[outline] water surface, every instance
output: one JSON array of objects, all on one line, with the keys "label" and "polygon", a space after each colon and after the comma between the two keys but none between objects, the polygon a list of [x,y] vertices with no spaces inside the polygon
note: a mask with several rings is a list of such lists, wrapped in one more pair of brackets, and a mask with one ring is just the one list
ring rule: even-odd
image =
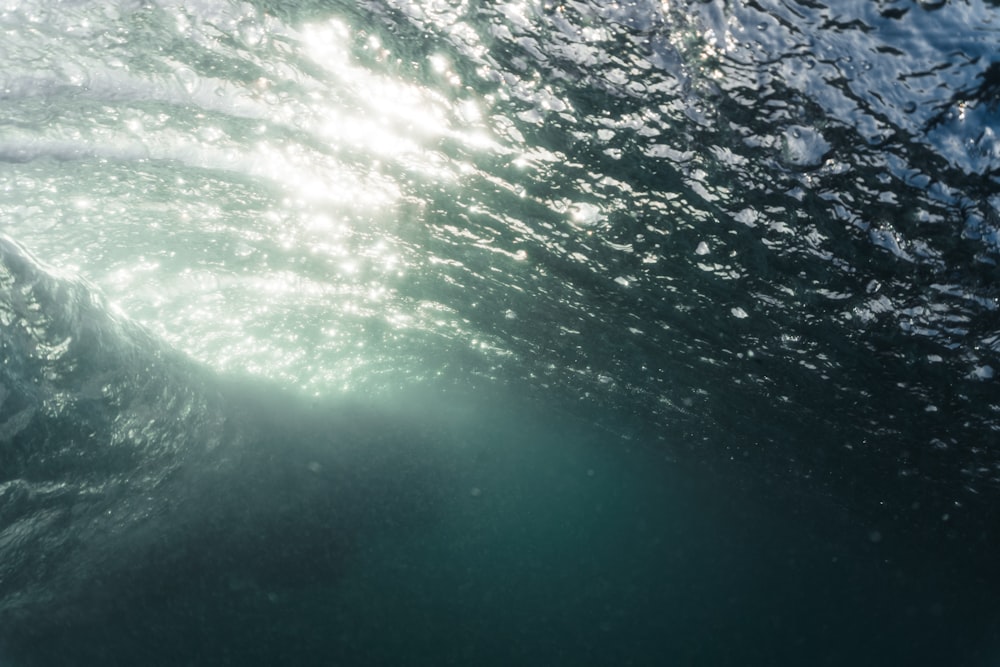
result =
[{"label": "water surface", "polygon": [[230,2],[7,3],[0,10],[0,350],[0,660],[13,665],[206,664],[991,665],[1000,657],[995,558],[998,540],[997,262],[1000,251],[997,6],[953,2],[760,2]]}]

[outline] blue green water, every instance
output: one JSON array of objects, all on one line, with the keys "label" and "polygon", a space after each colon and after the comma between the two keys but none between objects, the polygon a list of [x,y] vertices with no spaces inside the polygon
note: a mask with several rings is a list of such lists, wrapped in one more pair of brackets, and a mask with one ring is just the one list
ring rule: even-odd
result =
[{"label": "blue green water", "polygon": [[0,12],[0,667],[94,665],[995,665],[1000,658],[998,414],[997,262],[1000,257],[998,7],[957,2],[468,2],[248,2],[159,0],[94,4],[9,1]]}]

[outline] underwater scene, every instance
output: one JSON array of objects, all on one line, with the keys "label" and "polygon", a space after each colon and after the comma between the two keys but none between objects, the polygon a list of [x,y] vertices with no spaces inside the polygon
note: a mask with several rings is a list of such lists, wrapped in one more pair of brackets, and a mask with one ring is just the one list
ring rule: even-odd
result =
[{"label": "underwater scene", "polygon": [[0,15],[0,667],[251,666],[996,667],[1000,658],[1000,8],[996,0],[511,0],[110,0],[4,0]]}]

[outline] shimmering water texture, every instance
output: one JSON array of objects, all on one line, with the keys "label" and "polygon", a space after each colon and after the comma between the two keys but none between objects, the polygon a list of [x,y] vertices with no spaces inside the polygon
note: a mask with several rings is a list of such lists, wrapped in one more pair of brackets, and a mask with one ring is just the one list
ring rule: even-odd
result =
[{"label": "shimmering water texture", "polygon": [[589,2],[119,0],[99,3],[6,0],[0,16],[0,667],[92,665],[997,665],[1000,518],[998,266],[1000,258],[1000,6],[956,0]]}]

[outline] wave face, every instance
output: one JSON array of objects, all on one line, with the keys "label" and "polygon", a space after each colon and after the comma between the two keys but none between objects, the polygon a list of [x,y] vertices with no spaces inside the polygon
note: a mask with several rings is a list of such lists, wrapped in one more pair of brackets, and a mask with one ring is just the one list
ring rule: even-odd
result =
[{"label": "wave face", "polygon": [[[244,387],[220,378],[176,352],[121,315],[85,281],[58,276],[9,239],[0,239],[0,278],[4,291],[4,368],[0,376],[2,441],[0,608],[0,645],[13,652],[17,664],[101,664],[108,660],[168,664],[200,659],[216,664],[228,654],[202,646],[211,642],[211,624],[267,612],[280,615],[291,592],[339,579],[357,536],[396,526],[421,526],[450,487],[448,469],[425,444],[427,427],[412,427],[364,405],[300,403],[278,391]],[[249,643],[253,629],[233,636]],[[190,638],[189,643],[174,643],[178,632]]]},{"label": "wave face", "polygon": [[49,4],[27,0],[0,7],[0,415],[0,660],[4,665],[219,664],[663,664],[901,664],[989,665],[1000,650],[1000,620],[989,592],[1000,589],[992,559],[1000,544],[997,263],[1000,258],[1000,73],[996,3],[920,2],[491,2],[163,0]]}]

